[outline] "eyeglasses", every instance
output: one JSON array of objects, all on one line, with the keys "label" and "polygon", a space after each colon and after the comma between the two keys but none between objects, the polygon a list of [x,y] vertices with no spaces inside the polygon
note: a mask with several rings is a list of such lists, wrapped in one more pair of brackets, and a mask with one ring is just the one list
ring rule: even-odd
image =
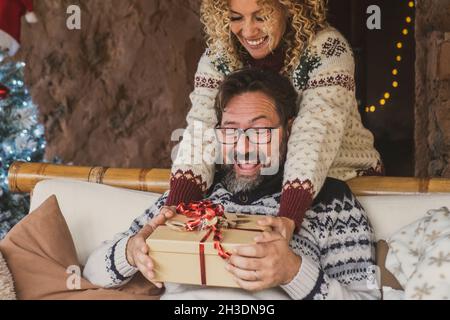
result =
[{"label": "eyeglasses", "polygon": [[272,139],[272,130],[280,128],[280,126],[274,127],[269,127],[249,128],[245,129],[237,128],[226,128],[217,126],[215,129],[217,139],[221,143],[227,145],[235,145],[239,140],[243,133],[248,138],[250,143],[257,145],[266,144],[270,143]]}]

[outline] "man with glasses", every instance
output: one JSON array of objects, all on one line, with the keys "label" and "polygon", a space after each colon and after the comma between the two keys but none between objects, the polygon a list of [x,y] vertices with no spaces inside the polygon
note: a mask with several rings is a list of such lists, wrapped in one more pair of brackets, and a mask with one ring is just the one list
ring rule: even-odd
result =
[{"label": "man with glasses", "polygon": [[[170,283],[165,283],[165,291],[161,299],[376,299],[381,297],[372,273],[375,265],[373,231],[364,210],[344,182],[329,177],[312,206],[307,212],[301,229],[296,231],[290,242],[285,238],[295,227],[290,219],[277,217],[281,193],[284,161],[287,155],[287,143],[292,122],[298,112],[296,105],[297,95],[289,80],[278,74],[268,71],[251,69],[239,71],[228,76],[221,85],[215,106],[218,122],[215,131],[222,163],[218,165],[214,182],[206,197],[215,203],[221,203],[227,212],[266,215],[259,222],[263,225],[271,226],[273,231],[264,233],[256,238],[254,244],[243,246],[233,252],[225,268],[234,275],[241,289],[205,287]],[[140,271],[147,279],[160,288],[163,284],[154,281],[153,262],[149,256],[145,240],[158,225],[162,224],[174,214],[171,210],[161,211],[167,197],[168,191],[141,216],[134,221],[130,229],[104,244],[89,257],[83,275],[93,283],[105,287],[118,287],[129,281],[134,274]],[[279,168],[271,174],[263,173],[268,168]]]}]

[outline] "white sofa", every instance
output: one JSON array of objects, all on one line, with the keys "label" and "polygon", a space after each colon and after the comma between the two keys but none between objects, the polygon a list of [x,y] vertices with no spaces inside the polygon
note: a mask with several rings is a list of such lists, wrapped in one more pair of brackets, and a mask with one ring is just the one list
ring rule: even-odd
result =
[{"label": "white sofa", "polygon": [[[30,211],[34,210],[51,195],[56,195],[59,205],[68,225],[74,241],[80,263],[85,264],[89,254],[105,240],[111,239],[115,233],[127,230],[134,218],[141,214],[158,198],[160,194],[129,190],[98,184],[65,180],[45,180],[38,183],[33,191]],[[379,195],[373,196],[362,196],[358,198],[368,213],[376,235],[377,240],[382,239],[387,239],[396,231],[402,227],[424,216],[428,210],[445,206],[450,207],[450,194],[434,194],[427,194],[384,196]]]}]

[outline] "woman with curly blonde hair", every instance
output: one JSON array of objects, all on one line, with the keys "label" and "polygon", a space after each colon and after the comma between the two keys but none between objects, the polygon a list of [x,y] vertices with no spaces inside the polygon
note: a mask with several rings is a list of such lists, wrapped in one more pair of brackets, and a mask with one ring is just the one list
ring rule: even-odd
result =
[{"label": "woman with curly blonde hair", "polygon": [[[289,239],[296,226],[299,231],[305,213],[320,190],[327,176],[336,178],[344,181],[361,175],[382,175],[382,167],[379,153],[375,150],[373,135],[362,125],[356,102],[354,76],[354,60],[351,47],[344,37],[335,29],[329,26],[326,19],[326,0],[202,0],[201,18],[207,38],[207,49],[201,58],[195,78],[195,88],[191,95],[192,107],[187,117],[187,132],[193,133],[195,121],[200,121],[205,129],[214,128],[217,123],[214,104],[219,85],[227,74],[244,67],[270,68],[288,77],[299,94],[298,115],[293,122],[289,139],[287,157],[284,167],[281,198],[279,212],[284,228],[282,233]],[[194,164],[191,151],[195,141],[185,134],[172,169],[170,192],[166,205],[170,206],[201,199],[213,181],[216,166],[205,162]],[[249,171],[241,172],[237,168],[236,177],[248,175]],[[203,144],[204,149],[212,141],[205,140]],[[243,189],[241,199],[248,199]]]}]

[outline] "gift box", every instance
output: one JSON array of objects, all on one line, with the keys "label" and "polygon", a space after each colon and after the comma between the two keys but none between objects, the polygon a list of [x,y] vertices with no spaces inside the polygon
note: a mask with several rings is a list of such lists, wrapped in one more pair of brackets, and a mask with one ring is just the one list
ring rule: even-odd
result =
[{"label": "gift box", "polygon": [[146,241],[149,248],[149,254],[154,263],[155,280],[162,282],[167,282],[225,287],[238,287],[231,274],[225,268],[230,253],[236,246],[255,243],[253,238],[263,231],[268,229],[258,225],[257,221],[264,216],[258,215],[249,215],[220,212],[219,206],[219,217],[215,214],[208,216],[208,213],[199,213],[195,216],[191,215],[178,214],[164,225],[158,227]]}]

